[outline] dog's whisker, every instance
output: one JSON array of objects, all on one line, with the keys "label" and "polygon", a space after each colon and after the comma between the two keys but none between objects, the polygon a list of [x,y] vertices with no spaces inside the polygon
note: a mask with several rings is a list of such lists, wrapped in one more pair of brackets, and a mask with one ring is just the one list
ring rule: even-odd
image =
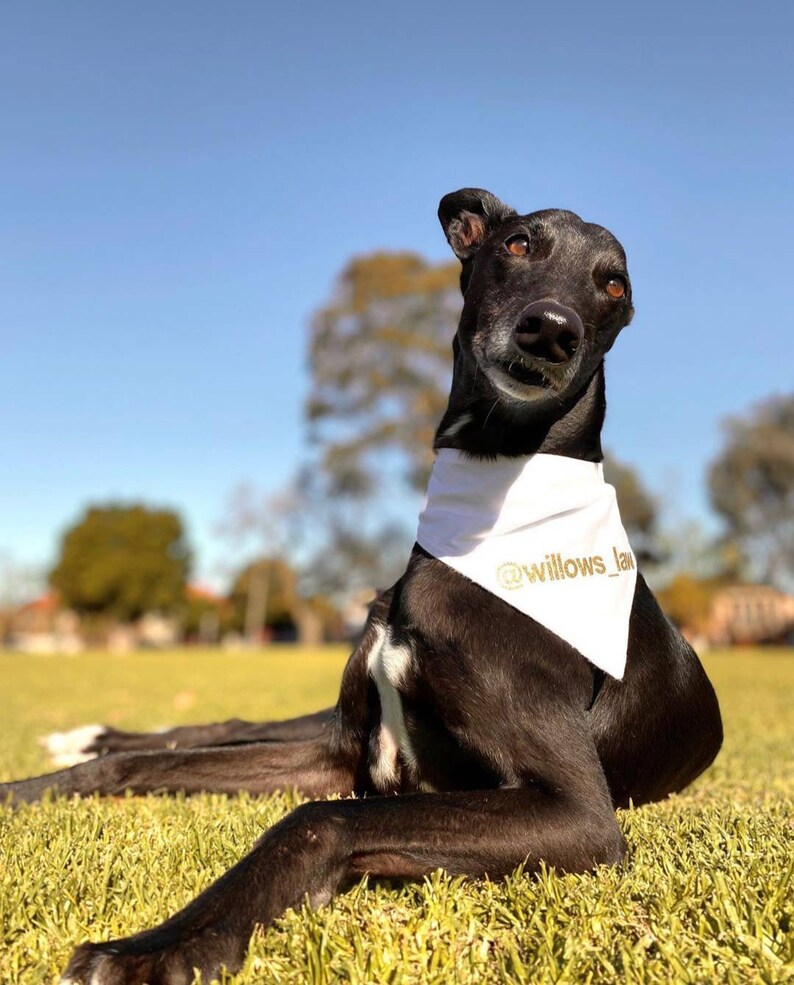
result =
[{"label": "dog's whisker", "polygon": [[489,419],[491,415],[496,408],[499,403],[499,397],[494,402],[490,410],[486,416],[483,423],[482,429],[485,430]]}]

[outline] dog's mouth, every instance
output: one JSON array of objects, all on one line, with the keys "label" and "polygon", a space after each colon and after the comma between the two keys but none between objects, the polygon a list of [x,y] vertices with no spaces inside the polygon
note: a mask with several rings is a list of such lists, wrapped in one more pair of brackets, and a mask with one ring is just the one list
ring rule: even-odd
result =
[{"label": "dog's mouth", "polygon": [[528,387],[534,387],[547,388],[553,385],[548,376],[540,370],[529,366],[521,359],[501,360],[496,366],[518,383]]},{"label": "dog's mouth", "polygon": [[521,402],[531,402],[541,400],[545,397],[562,395],[576,374],[581,363],[583,347],[580,347],[574,358],[562,367],[523,355],[478,360],[481,369],[494,387],[506,396]]},{"label": "dog's mouth", "polygon": [[541,399],[547,393],[556,389],[552,381],[541,371],[527,366],[518,358],[511,360],[497,360],[481,367],[484,373],[493,386],[504,395],[520,402],[531,402]]}]

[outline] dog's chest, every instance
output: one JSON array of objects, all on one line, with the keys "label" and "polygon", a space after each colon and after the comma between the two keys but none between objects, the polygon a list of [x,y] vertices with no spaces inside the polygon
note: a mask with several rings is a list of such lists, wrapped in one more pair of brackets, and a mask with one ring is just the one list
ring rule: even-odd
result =
[{"label": "dog's chest", "polygon": [[394,643],[389,627],[380,627],[368,657],[367,664],[369,674],[377,688],[381,711],[380,723],[370,748],[370,776],[375,787],[382,792],[395,792],[401,788],[404,778],[414,783],[417,781],[418,766],[407,727],[400,689],[412,671],[414,655],[410,646],[403,643]]}]

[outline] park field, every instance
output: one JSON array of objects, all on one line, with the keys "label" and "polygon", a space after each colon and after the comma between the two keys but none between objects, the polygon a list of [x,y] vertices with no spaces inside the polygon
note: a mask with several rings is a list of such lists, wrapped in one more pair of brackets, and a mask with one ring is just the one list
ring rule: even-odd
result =
[{"label": "park field", "polygon": [[[720,695],[726,730],[725,747],[713,767],[688,790],[666,802],[618,814],[630,848],[624,867],[581,876],[513,874],[505,883],[464,882],[439,873],[414,886],[361,883],[320,910],[292,911],[254,942],[243,972],[228,981],[250,983],[683,982],[789,982],[794,974],[794,651],[711,653],[705,662]],[[293,795],[263,798],[210,796],[49,802],[0,812],[0,983],[53,982],[77,942],[123,935],[151,926],[182,906],[242,855],[263,831],[297,803]],[[306,650],[275,647],[261,653],[229,654],[189,651],[112,656],[40,657],[0,654],[0,780],[46,771],[48,764],[36,738],[43,733],[101,721],[125,728],[150,728],[231,717],[285,717],[332,703],[345,656],[341,649]]]}]

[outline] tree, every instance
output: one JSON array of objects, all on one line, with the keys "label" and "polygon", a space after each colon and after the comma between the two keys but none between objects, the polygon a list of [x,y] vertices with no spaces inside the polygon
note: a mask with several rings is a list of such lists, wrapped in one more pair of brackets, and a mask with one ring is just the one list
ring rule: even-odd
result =
[{"label": "tree", "polygon": [[[293,622],[293,613],[297,600],[296,575],[282,559],[262,558],[248,564],[239,572],[234,581],[230,593],[230,599],[234,608],[235,621],[239,629],[244,629],[251,640],[259,638],[265,625],[271,626]],[[268,586],[262,613],[262,622],[253,630],[250,624],[250,596],[258,593],[263,582]]]},{"label": "tree", "polygon": [[[263,557],[280,555],[284,553],[298,514],[300,496],[297,489],[288,489],[276,494],[266,494],[250,483],[240,483],[231,491],[219,532],[237,549],[253,546],[254,553]],[[259,641],[266,622],[270,601],[273,564],[259,564],[248,565],[244,594],[245,608],[242,625],[245,636],[252,642]]]},{"label": "tree", "polygon": [[712,505],[724,523],[726,541],[740,552],[749,575],[783,585],[791,583],[794,570],[794,395],[773,397],[758,405],[745,416],[729,419],[725,424],[726,444],[709,468],[708,485]]},{"label": "tree", "polygon": [[446,405],[451,369],[451,345],[460,313],[459,266],[455,263],[432,264],[414,253],[377,253],[352,259],[339,277],[333,299],[316,314],[311,327],[310,356],[312,387],[307,406],[313,441],[320,445],[322,466],[331,483],[330,495],[365,499],[398,479],[419,490],[425,486],[432,462],[431,445],[435,429]]},{"label": "tree", "polygon": [[459,266],[455,263],[434,264],[411,252],[378,252],[352,259],[339,276],[331,299],[313,318],[310,339],[311,389],[306,408],[311,440],[318,453],[311,467],[306,469],[300,483],[305,519],[303,534],[308,547],[301,580],[307,592],[328,594],[338,602],[364,587],[373,588],[390,584],[402,572],[416,528],[404,522],[407,500],[426,485],[432,461],[432,438],[446,404],[451,373],[451,347],[460,311]]},{"label": "tree", "polygon": [[328,594],[339,602],[353,591],[390,585],[405,566],[415,527],[404,522],[408,495],[425,488],[432,463],[432,437],[446,405],[451,374],[451,347],[461,307],[458,263],[432,263],[410,252],[378,252],[352,259],[339,276],[332,299],[313,318],[310,340],[311,389],[306,408],[311,440],[319,455],[300,483],[306,521],[303,532],[312,554],[302,566],[302,583],[307,591]]},{"label": "tree", "polygon": [[607,451],[604,458],[605,477],[615,488],[622,520],[635,553],[640,561],[645,563],[659,561],[662,553],[659,543],[657,524],[657,504],[643,484],[636,470],[630,466],[616,459]]},{"label": "tree", "polygon": [[50,574],[50,582],[60,593],[64,604],[81,614],[108,616],[124,621],[133,621],[148,611],[173,612],[183,603],[186,580],[190,568],[191,556],[180,517],[174,511],[154,509],[135,504],[88,507],[83,517],[63,536],[59,561]]},{"label": "tree", "polygon": [[209,644],[216,643],[221,633],[233,628],[234,616],[232,605],[229,600],[199,586],[189,584],[186,588],[184,602],[180,611],[180,622],[183,635],[187,639]]},{"label": "tree", "polygon": [[301,567],[301,584],[304,594],[326,596],[341,606],[364,589],[373,591],[391,586],[405,570],[416,528],[415,524],[402,524],[389,520],[368,529],[356,524],[355,515],[345,516],[345,510],[331,499],[317,504],[310,518],[308,530],[315,532],[320,548],[312,553]]},{"label": "tree", "polygon": [[[297,574],[285,560],[278,558],[260,558],[246,565],[236,576],[230,594],[237,627],[246,631],[251,642],[259,642],[264,627],[295,626],[301,643],[311,644],[320,642],[325,632],[335,628],[339,621],[337,611],[322,597],[303,598],[299,592]],[[250,596],[260,591],[260,587],[264,582],[268,587],[261,623],[253,635],[249,624]]]},{"label": "tree", "polygon": [[704,634],[708,633],[712,602],[715,594],[728,583],[727,579],[719,577],[711,578],[699,578],[689,572],[682,572],[675,575],[668,585],[657,591],[657,600],[665,612],[675,625],[691,633]]}]

